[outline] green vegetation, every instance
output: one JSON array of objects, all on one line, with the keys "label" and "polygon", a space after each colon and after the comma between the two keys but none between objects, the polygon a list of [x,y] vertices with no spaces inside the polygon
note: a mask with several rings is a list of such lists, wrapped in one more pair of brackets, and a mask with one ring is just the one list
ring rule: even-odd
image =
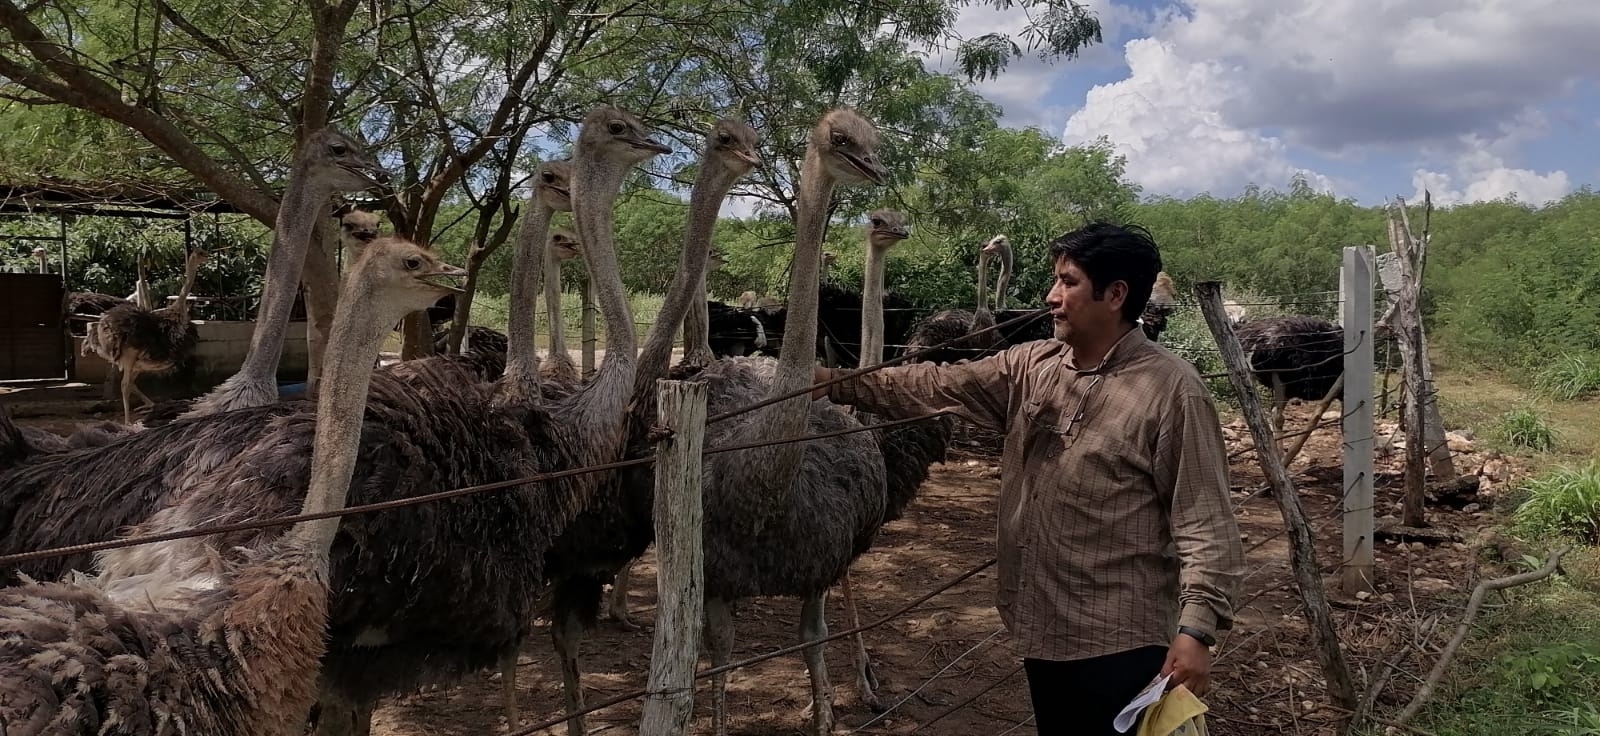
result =
[{"label": "green vegetation", "polygon": [[1557,360],[1537,373],[1534,384],[1539,390],[1555,399],[1566,400],[1582,399],[1600,393],[1600,358],[1593,354],[1564,354]]},{"label": "green vegetation", "polygon": [[1507,412],[1501,415],[1493,427],[1493,436],[1507,447],[1538,452],[1549,452],[1555,448],[1559,440],[1560,434],[1541,413],[1532,408],[1522,407]]},{"label": "green vegetation", "polygon": [[1600,544],[1600,460],[1593,460],[1581,467],[1557,467],[1526,482],[1522,488],[1528,497],[1516,510],[1514,516],[1519,533],[1530,539],[1570,537],[1589,545]]}]

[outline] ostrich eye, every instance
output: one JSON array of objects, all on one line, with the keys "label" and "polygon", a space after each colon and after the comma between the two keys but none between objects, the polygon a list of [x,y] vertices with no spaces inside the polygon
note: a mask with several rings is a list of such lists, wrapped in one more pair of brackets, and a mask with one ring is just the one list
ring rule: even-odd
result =
[{"label": "ostrich eye", "polygon": [[547,183],[552,183],[555,181],[555,177],[553,173],[549,171],[542,171],[542,179]]},{"label": "ostrich eye", "polygon": [[420,268],[422,264],[421,258],[414,256],[405,259],[404,264],[407,270],[416,270]]},{"label": "ostrich eye", "polygon": [[834,145],[843,145],[847,143],[849,139],[845,134],[836,131],[831,134],[831,140]]},{"label": "ostrich eye", "polygon": [[731,143],[732,139],[730,135],[724,132],[719,134],[718,137],[719,142],[725,144]]},{"label": "ostrich eye", "polygon": [[340,143],[332,143],[329,147],[330,152],[335,156],[343,156],[347,154],[348,150],[344,144]]},{"label": "ostrich eye", "polygon": [[612,120],[607,127],[611,134],[616,135],[622,135],[626,130],[626,126],[620,121]]},{"label": "ostrich eye", "polygon": [[885,223],[879,218],[873,217],[870,221],[873,226],[878,227],[882,227]]}]

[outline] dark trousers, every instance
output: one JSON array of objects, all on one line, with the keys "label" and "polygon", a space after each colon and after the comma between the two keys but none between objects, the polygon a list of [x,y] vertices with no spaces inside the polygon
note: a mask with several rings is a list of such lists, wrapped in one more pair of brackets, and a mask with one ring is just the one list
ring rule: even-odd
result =
[{"label": "dark trousers", "polygon": [[1113,727],[1113,719],[1137,694],[1158,675],[1167,655],[1167,646],[1149,646],[1081,660],[1063,661],[1024,659],[1038,736],[1120,736]]}]

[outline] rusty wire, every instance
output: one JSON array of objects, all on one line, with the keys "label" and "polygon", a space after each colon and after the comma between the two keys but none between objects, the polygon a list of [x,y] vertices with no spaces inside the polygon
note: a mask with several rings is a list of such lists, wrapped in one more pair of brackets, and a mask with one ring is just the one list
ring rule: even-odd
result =
[{"label": "rusty wire", "polygon": [[[870,623],[834,633],[820,639],[800,643],[742,660],[699,671],[693,677],[697,680],[738,669],[850,636],[879,627],[899,617],[936,596],[963,582],[995,564],[998,560],[991,558],[986,561],[953,578],[894,611]],[[578,711],[544,721],[511,733],[506,736],[528,736],[542,730],[560,725],[579,715],[585,715],[621,703],[651,695],[651,691],[643,688],[592,704]]]},{"label": "rusty wire", "polygon": [[816,389],[830,386],[901,363],[934,351],[944,349],[954,344],[988,332],[1037,319],[1049,313],[1046,307],[961,336],[955,339],[921,350],[909,352],[867,367],[848,370],[834,369],[832,378],[806,387],[708,417],[706,421],[708,425],[794,398],[808,395]]}]

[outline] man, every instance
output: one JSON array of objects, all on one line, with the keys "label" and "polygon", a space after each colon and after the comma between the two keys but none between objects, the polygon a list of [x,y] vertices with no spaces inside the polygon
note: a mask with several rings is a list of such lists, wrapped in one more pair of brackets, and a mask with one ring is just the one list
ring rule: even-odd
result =
[{"label": "man", "polygon": [[[1216,409],[1193,366],[1145,337],[1136,324],[1162,265],[1156,245],[1142,228],[1096,223],[1064,235],[1050,244],[1055,276],[1048,298],[1056,338],[1020,345],[979,361],[954,365],[914,364],[872,372],[814,392],[891,419],[949,410],[982,427],[1006,433],[998,517],[998,611],[1023,654],[1039,734],[1114,734],[1113,717],[1145,686],[1162,673],[1201,696],[1207,691],[1215,633],[1232,627],[1232,598],[1241,576],[1243,553],[1230,504],[1226,453]],[[833,371],[818,368],[816,382],[830,380]]]}]

